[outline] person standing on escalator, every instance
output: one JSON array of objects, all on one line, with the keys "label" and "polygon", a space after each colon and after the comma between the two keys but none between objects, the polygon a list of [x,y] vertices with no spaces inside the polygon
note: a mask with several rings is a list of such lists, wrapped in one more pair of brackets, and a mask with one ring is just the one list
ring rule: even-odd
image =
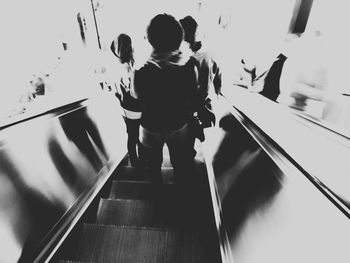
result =
[{"label": "person standing on escalator", "polygon": [[123,114],[124,122],[125,120],[128,135],[127,146],[130,164],[135,167],[141,164],[138,152],[139,152],[139,130],[142,111],[142,105],[139,100],[132,97],[130,91],[133,84],[134,64],[134,58],[131,38],[126,34],[120,34],[112,43],[110,48],[113,53],[118,59],[120,63],[120,67],[118,67],[118,71],[113,71],[120,74],[114,84],[115,86],[115,96],[119,99]]},{"label": "person standing on escalator", "polygon": [[197,40],[197,35],[198,25],[196,21],[193,17],[188,15],[181,19],[179,21],[184,31],[184,41],[190,50],[191,56],[194,60],[196,68],[197,78],[197,93],[200,101],[204,101],[203,109],[198,112],[200,118],[205,128],[215,125],[215,115],[213,112],[212,100],[217,98],[217,96],[221,94],[222,78],[221,70],[212,53],[213,52],[203,51],[202,42]]},{"label": "person standing on escalator", "polygon": [[163,160],[163,145],[167,144],[170,156],[170,160],[174,169],[175,179],[180,185],[184,185],[190,179],[187,175],[191,175],[189,172],[193,166],[194,161],[193,152],[193,134],[189,122],[192,114],[196,107],[196,75],[194,67],[194,61],[179,50],[180,45],[183,39],[183,30],[180,24],[173,16],[166,14],[159,14],[152,19],[147,29],[147,34],[148,40],[153,48],[153,52],[147,62],[140,69],[135,72],[134,84],[132,94],[143,103],[143,110],[141,119],[140,140],[142,144],[146,170],[151,182],[156,187],[162,184],[162,179],[161,168]]}]

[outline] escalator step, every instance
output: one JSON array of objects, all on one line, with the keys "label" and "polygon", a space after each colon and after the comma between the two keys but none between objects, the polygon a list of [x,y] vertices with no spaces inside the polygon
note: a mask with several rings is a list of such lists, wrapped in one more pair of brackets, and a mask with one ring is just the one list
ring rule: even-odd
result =
[{"label": "escalator step", "polygon": [[75,260],[99,262],[114,262],[131,263],[146,262],[159,263],[185,263],[189,262],[194,263],[211,263],[220,262],[220,258],[218,254],[218,249],[211,244],[211,240],[207,237],[202,236],[200,233],[189,232],[185,233],[178,230],[169,229],[147,228],[142,228],[118,226],[88,225],[84,225],[83,230],[81,243],[80,243],[75,256]]},{"label": "escalator step", "polygon": [[[163,156],[163,160],[162,167],[172,168],[172,165],[170,161],[170,158],[169,158],[165,156]],[[127,158],[127,161],[122,161],[120,164],[121,166],[132,167],[129,160]]]},{"label": "escalator step", "polygon": [[93,261],[79,261],[65,260],[59,260],[58,263],[96,263]]},{"label": "escalator step", "polygon": [[[154,191],[152,186],[149,182],[143,181],[129,181],[113,180],[111,190],[109,197],[111,199],[127,199],[148,200],[153,199],[154,195]],[[162,191],[167,195],[174,195],[175,185],[170,183],[166,183],[162,185]]]},{"label": "escalator step", "polygon": [[[149,179],[146,174],[143,168],[137,168],[130,166],[119,166],[115,172],[116,176],[115,177],[116,180],[122,180],[143,181],[148,181]],[[173,168],[171,167],[162,167],[162,174],[164,182],[173,182],[174,180],[174,175]]]},{"label": "escalator step", "polygon": [[114,173],[115,173],[115,177],[113,177],[117,180],[123,180],[142,181],[147,181],[149,180],[143,168],[137,168],[130,166],[119,166]]},{"label": "escalator step", "polygon": [[[195,159],[199,161],[203,161],[204,156],[202,151],[201,148],[201,144],[197,139],[195,145],[196,154]],[[163,166],[168,166],[170,163],[170,156],[168,148],[165,146],[164,145],[163,152]]]},{"label": "escalator step", "polygon": [[170,163],[170,158],[166,158],[165,156],[165,159],[163,155],[163,159],[162,168],[167,167],[167,168],[171,168],[172,166],[171,161]]},{"label": "escalator step", "polygon": [[[151,227],[170,227],[175,226],[176,218],[177,218],[174,209],[164,209],[153,202],[147,200],[101,199],[100,202],[97,215],[97,223],[105,225],[126,225],[130,226]],[[170,207],[169,205],[166,207]]]},{"label": "escalator step", "polygon": [[[115,180],[121,180],[142,181],[149,181],[149,179],[145,172],[144,168],[137,168],[130,166],[119,166],[114,172],[114,176]],[[174,182],[175,180],[174,169],[170,166],[162,166],[161,169],[162,174],[163,182],[167,183],[168,182]],[[196,159],[195,162],[194,169],[195,167],[195,172],[199,173],[204,169],[205,169],[203,161]]]}]

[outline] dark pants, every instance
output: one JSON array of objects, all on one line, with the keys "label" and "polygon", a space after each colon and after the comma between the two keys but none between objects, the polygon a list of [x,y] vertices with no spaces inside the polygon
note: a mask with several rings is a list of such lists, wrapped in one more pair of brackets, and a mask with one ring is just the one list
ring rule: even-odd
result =
[{"label": "dark pants", "polygon": [[141,126],[140,140],[143,146],[142,149],[142,159],[144,159],[146,171],[152,183],[157,184],[162,184],[162,179],[161,168],[163,160],[163,148],[166,143],[169,150],[171,164],[174,168],[175,180],[181,184],[185,183],[187,177],[192,171],[194,163],[193,152],[193,137],[190,128],[187,124],[178,130],[167,132],[151,132]]},{"label": "dark pants", "polygon": [[129,157],[131,161],[138,159],[138,153],[137,155],[139,140],[139,135],[140,119],[129,119],[123,116],[124,120],[126,124],[127,132],[128,135],[127,146]]}]

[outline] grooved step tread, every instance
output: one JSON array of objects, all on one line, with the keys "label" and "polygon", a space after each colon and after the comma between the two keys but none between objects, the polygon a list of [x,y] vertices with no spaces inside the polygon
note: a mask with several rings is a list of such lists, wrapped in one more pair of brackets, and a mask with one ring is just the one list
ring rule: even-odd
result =
[{"label": "grooved step tread", "polygon": [[58,263],[96,263],[93,261],[79,261],[65,260],[59,260]]},{"label": "grooved step tread", "polygon": [[[154,189],[150,183],[145,181],[129,181],[113,180],[111,190],[109,197],[111,199],[130,199],[145,200],[149,200],[154,198]],[[163,184],[161,187],[163,193],[167,196],[174,195],[175,189],[175,184]]]},{"label": "grooved step tread", "polygon": [[[119,167],[118,167],[115,173],[115,177],[113,177],[117,180],[123,180],[142,181],[149,181],[149,179],[145,172],[143,168],[128,166],[121,166]],[[162,167],[161,169],[164,183],[165,182],[173,182],[174,180],[174,172],[172,167]]]},{"label": "grooved step tread", "polygon": [[[162,167],[167,168],[172,168],[172,166],[170,160],[170,156],[169,151],[167,145],[164,145],[163,150],[163,160]],[[201,164],[204,160],[204,156],[200,145],[201,144],[197,139],[195,142],[196,155],[195,158],[196,162],[201,162]],[[134,168],[135,167],[131,166],[130,161],[127,154],[123,159],[120,164],[122,166],[130,167]]]},{"label": "grooved step tread", "polygon": [[142,228],[115,226],[91,225],[84,225],[81,242],[78,247],[74,260],[100,262],[107,262],[137,263],[141,262],[164,263],[211,263],[220,262],[219,250],[211,243],[210,238],[206,237],[198,232],[186,232],[170,229]]},{"label": "grooved step tread", "polygon": [[[170,161],[170,157],[166,156],[163,155],[163,160],[162,167],[165,168],[172,168],[172,165]],[[121,166],[132,167],[133,167],[130,162],[129,158],[127,156],[120,164]]]},{"label": "grooved step tread", "polygon": [[171,227],[176,226],[176,220],[178,217],[175,213],[175,209],[171,206],[163,206],[161,207],[154,202],[147,200],[136,200],[114,199],[101,199],[99,205],[97,216],[97,224],[110,225],[124,225],[146,227]]}]

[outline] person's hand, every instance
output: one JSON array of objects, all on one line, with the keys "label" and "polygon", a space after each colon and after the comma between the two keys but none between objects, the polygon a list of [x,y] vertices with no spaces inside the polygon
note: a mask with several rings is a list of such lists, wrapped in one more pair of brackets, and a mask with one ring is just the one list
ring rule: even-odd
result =
[{"label": "person's hand", "polygon": [[201,121],[203,129],[204,128],[206,128],[214,126],[216,121],[216,117],[214,113],[209,109],[206,107],[202,107],[204,108],[199,111],[198,112],[198,116],[200,121]]}]

